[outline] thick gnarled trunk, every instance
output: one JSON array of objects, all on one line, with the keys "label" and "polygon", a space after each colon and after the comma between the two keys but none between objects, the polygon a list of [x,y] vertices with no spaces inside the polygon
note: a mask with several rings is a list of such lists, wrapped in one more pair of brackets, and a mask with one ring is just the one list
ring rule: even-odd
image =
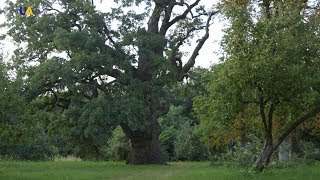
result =
[{"label": "thick gnarled trunk", "polygon": [[145,133],[143,137],[134,137],[130,140],[132,149],[129,155],[127,160],[127,164],[165,164],[165,161],[161,153],[160,146],[159,138],[159,134],[155,133],[149,134],[150,133]]},{"label": "thick gnarled trunk", "polygon": [[159,124],[156,120],[150,120],[149,126],[147,127],[143,130],[138,130],[132,131],[127,125],[123,124],[121,126],[123,130],[126,135],[130,140],[131,144],[131,150],[128,156],[127,163],[128,164],[132,164],[136,165],[143,164],[165,164],[166,162],[161,152],[159,137],[161,132],[161,128]]}]

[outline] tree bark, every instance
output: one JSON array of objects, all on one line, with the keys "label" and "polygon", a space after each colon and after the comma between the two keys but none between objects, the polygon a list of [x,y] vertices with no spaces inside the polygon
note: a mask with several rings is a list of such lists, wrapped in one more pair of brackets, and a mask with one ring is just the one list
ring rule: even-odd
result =
[{"label": "tree bark", "polygon": [[141,164],[165,164],[165,162],[160,149],[159,135],[155,133],[150,134],[152,135],[147,135],[147,133],[142,137],[137,137],[130,139],[132,148],[127,160],[127,164],[136,164],[134,165]]},{"label": "tree bark", "polygon": [[[309,111],[305,112],[295,121],[286,128],[282,134],[278,137],[277,141],[273,143],[272,132],[273,131],[267,130],[265,127],[265,136],[266,142],[263,150],[260,155],[257,159],[253,166],[253,170],[256,170],[261,172],[269,164],[270,160],[270,158],[273,153],[286,138],[300,125],[309,119],[316,116],[319,113],[320,109],[320,105],[317,105],[315,108]],[[272,116],[269,116],[269,120],[270,118]],[[264,115],[264,113],[261,114]],[[270,110],[269,113],[270,115]]]},{"label": "tree bark", "polygon": [[102,159],[102,155],[101,154],[98,146],[97,145],[93,145],[95,152],[95,157],[96,155],[95,159],[96,157],[96,161],[98,161]]},{"label": "tree bark", "polygon": [[264,147],[260,155],[255,162],[253,166],[253,169],[258,171],[262,171],[265,167],[267,167],[270,161],[270,158],[273,152],[274,152],[273,141],[272,130],[273,126],[272,124],[273,114],[275,107],[275,105],[271,102],[268,113],[268,116],[266,116],[265,107],[266,109],[266,104],[264,101],[263,97],[261,97],[259,101],[259,104],[260,114],[264,129],[265,142]]},{"label": "tree bark", "polygon": [[294,156],[299,154],[300,150],[298,141],[297,136],[297,131],[296,133],[295,131],[291,133],[290,138],[290,148],[289,157],[290,159],[294,158]]},{"label": "tree bark", "polygon": [[165,164],[166,162],[161,152],[159,137],[159,136],[161,132],[161,128],[157,121],[151,119],[149,127],[147,127],[143,130],[138,130],[132,131],[127,125],[123,124],[121,126],[124,131],[125,135],[130,139],[131,145],[131,150],[128,156],[127,162],[125,163],[130,164],[136,165],[143,164]]},{"label": "tree bark", "polygon": [[272,141],[271,143],[268,139],[266,142],[263,150],[255,162],[253,166],[253,169],[257,171],[263,171],[263,169],[267,167],[270,161],[270,158],[271,156],[274,151]]},{"label": "tree bark", "polygon": [[240,145],[241,147],[245,147],[247,142],[246,133],[246,126],[244,122],[243,121],[239,122],[241,123],[240,126]]}]

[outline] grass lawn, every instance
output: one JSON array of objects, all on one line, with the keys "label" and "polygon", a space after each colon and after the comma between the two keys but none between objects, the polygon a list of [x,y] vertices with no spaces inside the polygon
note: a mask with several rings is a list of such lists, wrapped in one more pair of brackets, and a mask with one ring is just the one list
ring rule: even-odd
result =
[{"label": "grass lawn", "polygon": [[165,166],[157,165],[141,165],[137,166],[127,165],[123,162],[85,162],[81,161],[79,162],[0,162],[0,179],[45,179],[43,180],[52,179],[123,179],[149,179],[153,180],[160,179],[171,179],[175,180],[180,179],[218,179],[216,180],[227,179],[245,180],[250,179],[270,179],[274,180],[293,179],[301,180],[316,179],[314,180],[320,179],[320,163],[311,166],[303,165],[291,168],[281,169],[270,169],[260,174],[253,174],[241,169],[224,167],[210,166],[208,162],[184,162],[168,163],[170,164]]}]

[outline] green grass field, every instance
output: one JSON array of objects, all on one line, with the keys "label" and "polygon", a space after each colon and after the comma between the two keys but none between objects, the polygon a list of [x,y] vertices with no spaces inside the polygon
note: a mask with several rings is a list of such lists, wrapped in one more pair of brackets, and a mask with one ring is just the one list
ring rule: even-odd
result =
[{"label": "green grass field", "polygon": [[301,180],[314,179],[320,179],[320,163],[311,166],[303,165],[291,168],[281,169],[268,169],[267,171],[258,174],[248,173],[248,171],[237,168],[210,166],[208,162],[184,162],[168,163],[170,164],[165,166],[157,165],[142,165],[136,166],[126,165],[122,162],[85,162],[82,161],[78,162],[0,162],[0,179],[52,179],[135,179],[149,179],[153,180],[160,179],[197,179],[215,179],[219,180],[224,179],[234,179],[238,180],[257,179],[270,179],[274,180],[293,179]]}]

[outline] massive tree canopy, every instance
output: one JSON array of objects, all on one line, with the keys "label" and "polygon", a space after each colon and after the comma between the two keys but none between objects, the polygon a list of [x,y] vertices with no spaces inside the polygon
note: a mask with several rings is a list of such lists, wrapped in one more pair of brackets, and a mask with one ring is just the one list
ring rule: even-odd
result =
[{"label": "massive tree canopy", "polygon": [[[272,154],[289,134],[302,123],[315,117],[320,111],[320,39],[319,6],[313,1],[304,1],[294,0],[290,1],[262,0],[245,0],[243,1],[225,1],[221,5],[222,12],[230,22],[230,26],[226,29],[226,33],[222,45],[226,54],[221,64],[213,69],[212,77],[207,89],[207,94],[196,97],[195,108],[202,122],[204,133],[209,134],[220,128],[228,128],[241,116],[254,121],[258,119],[262,127],[264,143],[263,149],[254,166],[258,170],[263,170],[268,164]],[[279,124],[276,130],[274,124],[275,120]]]},{"label": "massive tree canopy", "polygon": [[[96,138],[102,130],[107,138],[113,128],[120,125],[131,142],[132,150],[127,162],[132,164],[155,163],[164,163],[159,146],[159,136],[161,129],[158,120],[159,116],[166,114],[169,108],[169,103],[166,99],[165,87],[182,80],[187,77],[189,71],[194,65],[200,50],[209,36],[209,29],[213,15],[217,13],[211,6],[205,7],[200,5],[201,0],[184,1],[168,0],[115,0],[117,7],[111,8],[111,12],[102,12],[97,10],[93,1],[75,0],[44,0],[40,1],[20,0],[15,3],[9,2],[6,11],[9,34],[18,45],[14,53],[13,61],[17,76],[24,79],[29,100],[40,99],[45,104],[45,109],[61,113],[61,118],[53,119],[51,124],[62,123],[71,128],[79,128],[78,138],[92,139],[92,147],[98,147],[102,139]],[[194,37],[200,35],[185,64],[181,60],[183,53],[179,49]],[[21,6],[31,6],[35,16],[21,16],[17,9]],[[137,13],[132,7],[146,9],[141,13]]]}]

